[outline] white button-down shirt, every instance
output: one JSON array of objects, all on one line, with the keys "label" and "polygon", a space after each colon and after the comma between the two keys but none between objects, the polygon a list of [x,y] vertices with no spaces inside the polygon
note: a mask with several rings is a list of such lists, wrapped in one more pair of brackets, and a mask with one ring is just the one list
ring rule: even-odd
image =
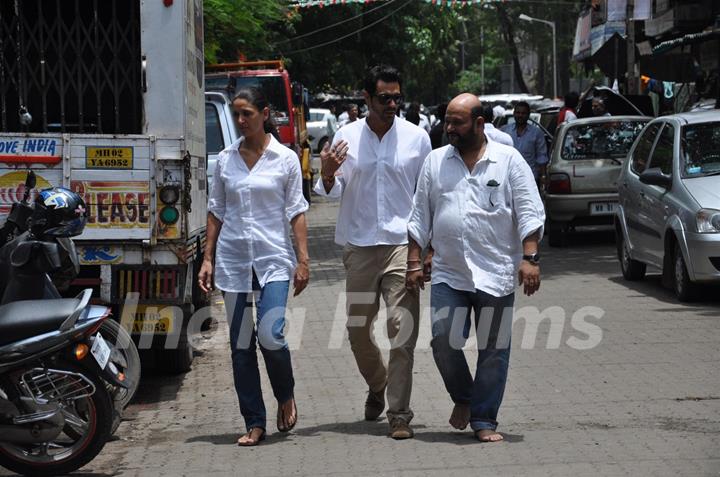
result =
[{"label": "white button-down shirt", "polygon": [[243,137],[218,154],[213,184],[208,204],[208,210],[223,223],[217,242],[215,261],[215,284],[221,290],[228,292],[252,292],[252,275],[253,269],[262,288],[268,282],[289,280],[296,265],[296,258],[290,235],[290,220],[308,209],[308,202],[303,198],[301,168],[297,154],[271,137],[270,143],[252,169],[248,168],[239,151]]},{"label": "white button-down shirt", "polygon": [[445,283],[454,289],[468,291],[480,290],[497,297],[509,295],[516,288],[516,275],[522,256],[522,240],[538,229],[542,238],[545,213],[532,172],[520,153],[513,148],[489,140],[485,153],[470,172],[455,147],[450,145],[434,150],[425,162],[419,180],[408,230],[411,237],[424,248],[431,239],[434,250],[432,276],[432,284]]},{"label": "white button-down shirt", "polygon": [[493,124],[485,123],[484,128],[484,132],[488,138],[492,141],[498,142],[509,146],[514,147],[514,144],[511,136],[508,134],[496,128],[495,128]]},{"label": "white button-down shirt", "polygon": [[368,126],[365,119],[358,120],[345,126],[335,134],[334,143],[345,140],[350,147],[345,160],[339,169],[332,189],[327,193],[320,177],[315,186],[315,190],[318,194],[342,199],[336,226],[335,242],[342,246],[348,243],[358,246],[391,245],[407,244],[407,222],[411,213],[413,195],[420,169],[431,148],[429,136],[423,129],[397,116],[390,130],[380,139]]}]

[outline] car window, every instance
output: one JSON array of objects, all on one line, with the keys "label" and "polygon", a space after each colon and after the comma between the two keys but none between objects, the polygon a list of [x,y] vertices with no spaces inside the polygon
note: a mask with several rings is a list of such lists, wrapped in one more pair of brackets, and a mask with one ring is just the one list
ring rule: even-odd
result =
[{"label": "car window", "polygon": [[226,148],[225,145],[218,113],[216,107],[210,103],[206,103],[206,109],[205,113],[206,121],[206,148],[207,154],[216,154]]},{"label": "car window", "polygon": [[638,175],[644,171],[647,165],[648,159],[658,131],[662,123],[654,123],[648,127],[639,139],[632,156],[631,161],[631,170]]},{"label": "car window", "polygon": [[658,167],[665,174],[672,174],[673,149],[674,139],[674,128],[671,124],[666,123],[661,132],[652,154],[649,167],[653,168]]},{"label": "car window", "polygon": [[564,137],[561,152],[561,158],[568,161],[577,160],[607,158],[624,158],[628,152],[644,125],[645,121],[629,120],[616,120],[573,125],[568,128]]},{"label": "car window", "polygon": [[710,123],[692,124],[683,127],[681,134],[681,156],[682,160],[681,169],[683,177],[699,177],[707,175],[720,173],[720,122],[714,122]]},{"label": "car window", "polygon": [[323,119],[324,114],[322,113],[314,112],[310,112],[310,121],[314,121],[312,122],[318,121],[322,121]]}]

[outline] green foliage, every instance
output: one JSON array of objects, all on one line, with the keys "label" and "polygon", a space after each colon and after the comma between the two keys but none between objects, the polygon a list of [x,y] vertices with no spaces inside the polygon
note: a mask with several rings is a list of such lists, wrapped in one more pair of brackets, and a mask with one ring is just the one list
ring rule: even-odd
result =
[{"label": "green foliage", "polygon": [[221,61],[235,61],[241,53],[249,59],[256,59],[267,54],[270,50],[270,43],[274,39],[273,32],[268,26],[281,25],[285,20],[286,9],[284,0],[204,0],[205,59],[207,63],[215,63]]}]

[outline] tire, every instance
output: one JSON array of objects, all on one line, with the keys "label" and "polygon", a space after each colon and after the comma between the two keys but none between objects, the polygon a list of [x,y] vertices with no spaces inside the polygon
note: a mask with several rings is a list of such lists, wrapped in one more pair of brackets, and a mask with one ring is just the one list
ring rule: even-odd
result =
[{"label": "tire", "polygon": [[621,233],[617,235],[617,251],[622,273],[624,278],[629,281],[638,281],[643,279],[646,273],[646,264],[635,260],[630,257],[629,250],[627,246],[627,242]]},{"label": "tire", "polygon": [[115,401],[120,405],[120,410],[124,409],[130,402],[134,396],[138,388],[141,376],[141,363],[139,353],[137,348],[129,333],[115,320],[109,319],[104,321],[100,328],[101,334],[116,347],[128,363],[124,370],[126,381],[130,387],[121,395],[115,397]]},{"label": "tire", "polygon": [[549,245],[552,247],[563,247],[566,245],[567,235],[567,224],[564,222],[560,222],[549,219],[548,222],[548,235]]},{"label": "tire", "polygon": [[679,246],[674,246],[674,258],[673,262],[674,268],[674,276],[673,285],[674,291],[679,301],[684,302],[688,302],[696,300],[699,295],[699,286],[691,281],[687,269],[682,252]]},{"label": "tire", "polygon": [[183,337],[180,340],[176,349],[164,350],[157,350],[157,359],[159,366],[159,371],[168,374],[179,374],[187,372],[191,370],[193,359],[194,361],[194,349],[191,343]]},{"label": "tire", "polygon": [[[79,439],[74,439],[70,436],[63,437],[62,433],[52,442],[55,444],[62,443],[70,446],[67,450],[53,457],[46,455],[33,455],[32,452],[37,446],[23,444],[15,445],[4,443],[0,444],[0,465],[14,472],[26,475],[41,476],[51,476],[65,474],[77,470],[85,465],[98,455],[111,435],[110,431],[113,417],[113,405],[111,397],[104,385],[104,381],[98,376],[88,372],[68,363],[60,363],[52,368],[82,374],[94,384],[95,391],[91,396],[72,401],[68,401],[65,413],[72,411],[75,417],[86,421],[88,427],[85,433],[80,432],[76,433]],[[66,437],[71,438],[68,443]],[[53,450],[59,450],[53,446]]]}]

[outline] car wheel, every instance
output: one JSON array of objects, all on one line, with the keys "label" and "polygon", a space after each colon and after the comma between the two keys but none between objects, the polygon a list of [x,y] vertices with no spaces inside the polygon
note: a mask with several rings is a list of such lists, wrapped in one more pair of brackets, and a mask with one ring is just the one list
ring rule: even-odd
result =
[{"label": "car wheel", "polygon": [[674,252],[674,291],[679,301],[684,302],[692,301],[696,299],[698,295],[698,285],[692,282],[689,276],[682,252],[679,246],[676,246]]},{"label": "car wheel", "polygon": [[566,245],[567,233],[567,223],[557,221],[549,220],[547,230],[548,228],[549,242],[550,247],[562,247]]},{"label": "car wheel", "polygon": [[317,151],[318,155],[322,150],[327,142],[328,142],[328,138],[327,137],[323,137],[318,143]]},{"label": "car wheel", "polygon": [[621,233],[618,237],[618,256],[620,263],[623,276],[626,280],[633,281],[642,280],[646,273],[646,264],[635,260],[630,257],[629,249],[627,243]]}]

